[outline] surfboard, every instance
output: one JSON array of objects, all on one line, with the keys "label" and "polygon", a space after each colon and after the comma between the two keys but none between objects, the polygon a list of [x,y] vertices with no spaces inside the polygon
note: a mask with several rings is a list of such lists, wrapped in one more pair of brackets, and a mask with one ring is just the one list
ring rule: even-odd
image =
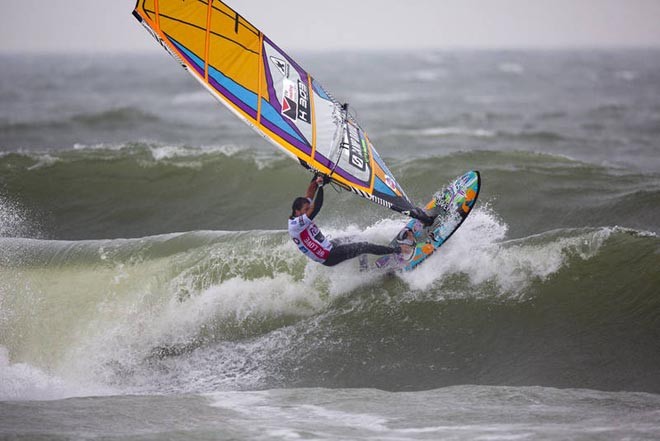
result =
[{"label": "surfboard", "polygon": [[[481,186],[481,178],[478,171],[470,171],[458,177],[441,190],[435,193],[423,210],[435,220],[430,226],[426,226],[417,219],[411,219],[390,243],[390,246],[397,246],[399,237],[406,236],[413,241],[413,245],[402,245],[402,254],[383,256],[377,259],[373,265],[366,264],[366,267],[376,268],[390,272],[399,271],[410,271],[416,268],[440,248],[460,227],[474,207],[478,197]],[[366,255],[360,258],[361,269],[365,269]]]}]

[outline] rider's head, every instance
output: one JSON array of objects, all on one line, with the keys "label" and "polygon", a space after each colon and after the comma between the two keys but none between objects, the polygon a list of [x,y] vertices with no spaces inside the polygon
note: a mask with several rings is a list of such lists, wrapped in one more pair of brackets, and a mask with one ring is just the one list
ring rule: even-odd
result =
[{"label": "rider's head", "polygon": [[291,218],[297,217],[306,212],[309,207],[310,203],[309,199],[305,197],[297,197],[292,204],[292,209]]}]

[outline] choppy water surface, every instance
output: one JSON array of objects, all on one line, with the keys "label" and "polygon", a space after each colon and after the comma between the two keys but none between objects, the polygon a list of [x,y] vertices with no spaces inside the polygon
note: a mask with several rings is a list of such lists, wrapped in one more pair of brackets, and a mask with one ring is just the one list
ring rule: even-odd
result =
[{"label": "choppy water surface", "polygon": [[[1,57],[0,83],[0,437],[27,439],[161,438],[210,439],[657,439],[660,435],[660,238],[660,57],[654,51],[586,52],[449,52],[406,54],[294,54],[334,95],[351,103],[372,141],[413,200],[420,203],[453,177],[471,168],[482,172],[483,188],[477,208],[441,251],[413,273],[393,276],[360,273],[354,261],[330,269],[309,262],[293,247],[284,228],[292,198],[305,190],[309,176],[219,106],[171,60],[162,57]],[[350,235],[386,243],[402,225],[402,217],[354,196],[329,190],[318,223],[332,237]]]}]

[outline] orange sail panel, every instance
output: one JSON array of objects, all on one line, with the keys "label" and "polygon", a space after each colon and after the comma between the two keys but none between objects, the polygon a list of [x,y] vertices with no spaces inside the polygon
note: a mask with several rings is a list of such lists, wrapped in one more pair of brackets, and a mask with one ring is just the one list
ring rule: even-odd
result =
[{"label": "orange sail panel", "polygon": [[133,14],[157,41],[222,103],[271,142],[298,160],[305,166],[330,176],[336,183],[374,202],[400,212],[413,209],[413,205],[384,163],[355,119],[350,116],[345,108],[300,66],[265,35],[222,1],[186,0],[138,0]]}]

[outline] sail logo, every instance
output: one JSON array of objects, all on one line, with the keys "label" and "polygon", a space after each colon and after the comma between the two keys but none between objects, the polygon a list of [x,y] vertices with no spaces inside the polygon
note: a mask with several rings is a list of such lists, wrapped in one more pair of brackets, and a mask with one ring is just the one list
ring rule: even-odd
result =
[{"label": "sail logo", "polygon": [[385,182],[386,184],[391,190],[396,192],[396,184],[392,177],[388,176],[390,175],[385,175]]},{"label": "sail logo", "polygon": [[298,114],[297,112],[298,119],[305,121],[307,123],[311,123],[310,114],[310,109],[309,90],[306,84],[299,80],[298,81]]},{"label": "sail logo", "polygon": [[270,59],[284,77],[288,78],[289,74],[289,64],[287,63],[283,60],[274,56],[270,56]]},{"label": "sail logo", "polygon": [[368,156],[364,143],[358,131],[350,125],[348,132],[348,141],[349,163],[361,171],[366,171],[366,163]]},{"label": "sail logo", "polygon": [[297,119],[298,108],[297,104],[298,98],[298,92],[296,84],[294,82],[284,78],[283,83],[282,113],[290,119],[294,121]]},{"label": "sail logo", "polygon": [[295,121],[296,117],[296,103],[289,98],[285,96],[282,103],[282,114],[286,116],[290,119]]},{"label": "sail logo", "polygon": [[311,123],[310,112],[310,107],[309,90],[306,84],[299,80],[295,82],[287,79],[283,79],[283,83],[282,114],[284,115],[293,121],[300,120],[309,124]]},{"label": "sail logo", "polygon": [[365,170],[365,166],[364,159],[362,158],[360,150],[356,149],[355,146],[351,145],[349,152],[349,162],[354,166],[359,169],[363,171]]}]

